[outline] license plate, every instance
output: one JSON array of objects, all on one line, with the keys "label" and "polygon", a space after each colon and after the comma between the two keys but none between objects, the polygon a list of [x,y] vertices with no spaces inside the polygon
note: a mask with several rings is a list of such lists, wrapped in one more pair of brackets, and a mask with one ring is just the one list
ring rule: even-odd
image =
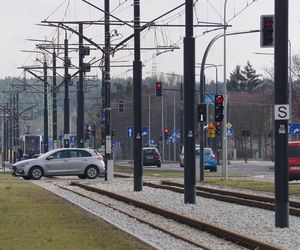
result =
[{"label": "license plate", "polygon": [[146,159],[153,159],[153,157],[151,156],[146,156]]}]

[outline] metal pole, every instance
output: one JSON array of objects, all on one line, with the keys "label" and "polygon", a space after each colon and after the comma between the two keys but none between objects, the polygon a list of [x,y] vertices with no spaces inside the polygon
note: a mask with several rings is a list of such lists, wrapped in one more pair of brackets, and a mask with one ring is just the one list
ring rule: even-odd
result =
[{"label": "metal pole", "polygon": [[52,112],[53,118],[53,149],[57,148],[57,92],[56,75],[56,52],[54,47],[53,56],[53,97],[53,102],[52,106],[53,108]]},{"label": "metal pole", "polygon": [[165,150],[165,145],[164,130],[164,119],[163,104],[163,94],[162,92],[161,101],[162,104],[161,109],[161,131],[162,141],[161,139],[162,145],[162,153],[161,155],[162,159],[162,163],[164,163],[165,153],[164,154]]},{"label": "metal pole", "polygon": [[149,130],[148,134],[149,132],[148,136],[149,134],[148,146],[150,146],[151,134],[151,126],[150,128],[151,124],[151,95],[148,95],[148,117],[149,121],[148,122]]},{"label": "metal pole", "polygon": [[134,114],[134,174],[134,191],[142,191],[143,180],[142,157],[142,139],[141,128],[142,118],[141,101],[142,67],[142,63],[140,59],[140,0],[134,0],[134,51],[133,74],[133,84],[134,90],[133,94]]},{"label": "metal pole", "polygon": [[184,143],[183,130],[184,130],[183,125],[184,124],[183,117],[183,77],[179,77],[181,78],[180,89],[180,150],[182,150],[182,147]]},{"label": "metal pole", "polygon": [[226,180],[228,179],[227,162],[227,133],[226,129],[227,119],[227,108],[228,102],[227,93],[226,74],[226,31],[227,27],[226,18],[226,8],[227,0],[225,0],[224,5],[224,60],[223,65],[224,69],[223,74],[224,94],[224,111],[223,109],[224,116],[222,124],[222,171],[223,179]]},{"label": "metal pole", "polygon": [[[173,133],[176,134],[176,115],[175,102],[176,98],[175,97],[175,92],[173,92],[173,101],[174,107],[173,111],[174,111],[173,121],[174,119],[173,124]],[[176,142],[174,138],[173,149],[173,159],[175,163],[176,160],[176,145],[175,141]]]},{"label": "metal pole", "polygon": [[69,102],[69,90],[70,76],[68,71],[70,64],[70,60],[68,56],[68,44],[67,33],[65,33],[64,46],[64,81],[65,79],[64,85],[65,89],[64,102],[64,148],[69,148],[70,144],[70,121]]},{"label": "metal pole", "polygon": [[195,204],[196,196],[195,183],[196,185],[195,172],[195,131],[194,112],[190,112],[195,108],[194,102],[195,98],[195,39],[193,36],[193,0],[186,0],[185,2],[186,14],[185,18],[186,22],[185,26],[186,33],[184,39],[184,167],[184,199],[185,203]]},{"label": "metal pole", "polygon": [[293,121],[292,118],[292,68],[291,70],[292,64],[292,47],[291,42],[292,41],[288,40],[289,48],[289,96],[288,94],[289,98],[289,105],[290,107],[289,112],[290,110],[289,114],[290,118],[289,120],[289,122],[291,125]]},{"label": "metal pole", "polygon": [[45,59],[44,64],[44,68],[43,66],[44,72],[44,76],[43,80],[44,84],[44,153],[48,152],[48,101],[47,94],[48,96],[47,89],[47,63]]},{"label": "metal pole", "polygon": [[79,80],[77,86],[77,144],[79,148],[83,148],[84,146],[83,129],[84,131],[84,98],[83,79],[84,75],[83,62],[83,55],[84,57],[83,50],[83,35],[82,37],[83,31],[83,24],[79,23],[79,74]]},{"label": "metal pole", "polygon": [[[275,227],[289,227],[289,210],[288,187],[288,156],[287,152],[288,140],[288,119],[279,119],[275,117]],[[288,11],[289,1],[275,0],[275,68],[275,105],[281,105],[288,104]]]},{"label": "metal pole", "polygon": [[105,99],[104,97],[105,111],[105,142],[106,140],[105,149],[105,181],[107,181],[107,169],[108,163],[107,161],[111,159],[112,154],[111,139],[111,115],[110,86],[110,13],[109,15],[110,9],[110,2],[109,0],[105,0],[104,5],[105,3],[104,9],[105,7],[105,39],[104,60],[105,58],[104,67],[104,91]]}]

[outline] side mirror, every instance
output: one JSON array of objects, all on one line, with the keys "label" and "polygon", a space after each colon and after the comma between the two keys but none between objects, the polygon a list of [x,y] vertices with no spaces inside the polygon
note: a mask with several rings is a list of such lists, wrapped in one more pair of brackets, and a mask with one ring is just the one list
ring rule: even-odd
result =
[{"label": "side mirror", "polygon": [[53,159],[53,155],[52,155],[48,157],[47,160],[52,160]]}]

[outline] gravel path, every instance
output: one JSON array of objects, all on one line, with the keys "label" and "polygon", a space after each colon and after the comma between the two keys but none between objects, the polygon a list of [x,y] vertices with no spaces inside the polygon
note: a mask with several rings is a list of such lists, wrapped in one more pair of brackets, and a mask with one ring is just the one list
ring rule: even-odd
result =
[{"label": "gravel path", "polygon": [[[196,200],[196,204],[184,204],[184,195],[165,190],[159,190],[144,186],[142,192],[133,192],[133,180],[122,180],[116,179],[110,182],[97,179],[92,181],[87,181],[90,185],[110,191],[166,209],[181,214],[225,228],[232,230],[245,235],[288,250],[296,250],[300,249],[300,217],[289,216],[289,228],[275,228],[275,212],[222,202],[197,196]],[[33,182],[83,207],[109,221],[117,225],[128,232],[133,234],[146,241],[157,249],[195,249],[195,247],[169,236],[131,219],[127,216],[121,214],[95,202],[88,201],[86,198],[80,197],[69,192],[58,188],[50,182],[41,180],[42,181]],[[187,232],[192,239],[199,239],[207,244],[211,243],[217,249],[235,249],[229,244],[215,241],[214,237],[192,230]],[[166,227],[172,228],[176,231],[180,230],[184,232],[185,228],[174,224],[166,224]],[[97,199],[113,204],[114,200],[107,198],[100,197],[97,194]],[[149,220],[158,220],[162,223],[170,223],[161,218],[154,218],[152,214]],[[147,213],[136,210],[142,218],[147,218]],[[63,183],[59,181],[59,184],[68,186],[68,182]],[[70,187],[74,189],[77,187]]]}]

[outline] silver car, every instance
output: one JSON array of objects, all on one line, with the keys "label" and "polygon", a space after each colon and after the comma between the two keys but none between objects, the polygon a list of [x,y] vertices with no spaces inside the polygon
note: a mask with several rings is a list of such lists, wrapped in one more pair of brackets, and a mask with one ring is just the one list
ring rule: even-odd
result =
[{"label": "silver car", "polygon": [[37,158],[25,160],[17,162],[12,165],[12,175],[16,176],[20,176],[27,180],[34,179],[32,180],[37,180],[44,176],[63,176],[76,175],[80,178],[84,179],[85,178],[92,179],[96,178],[99,173],[104,170],[104,163],[103,158],[100,153],[95,150],[91,149],[79,148],[62,148],[50,151],[42,155]]}]

